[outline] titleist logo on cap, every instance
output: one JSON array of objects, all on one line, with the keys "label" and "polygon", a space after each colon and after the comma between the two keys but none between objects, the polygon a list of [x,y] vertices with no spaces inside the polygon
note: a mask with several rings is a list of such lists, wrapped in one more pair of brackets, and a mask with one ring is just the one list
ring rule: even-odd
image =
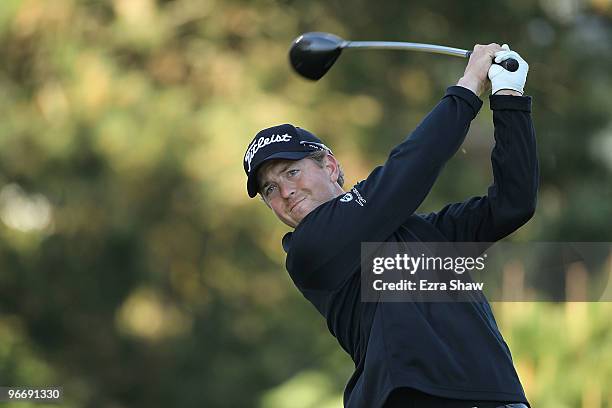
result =
[{"label": "titleist logo on cap", "polygon": [[261,137],[254,141],[252,143],[247,150],[244,161],[248,164],[248,171],[251,172],[251,163],[256,153],[262,148],[271,144],[275,143],[284,142],[288,142],[291,140],[292,136],[286,133],[282,135],[276,135],[274,134],[269,137]]}]

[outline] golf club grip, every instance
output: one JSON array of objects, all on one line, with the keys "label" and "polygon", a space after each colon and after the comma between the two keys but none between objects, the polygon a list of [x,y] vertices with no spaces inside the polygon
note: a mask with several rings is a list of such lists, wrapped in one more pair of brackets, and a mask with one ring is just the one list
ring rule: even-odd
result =
[{"label": "golf club grip", "polygon": [[[508,71],[513,72],[514,72],[519,69],[519,64],[517,60],[512,58],[505,60],[498,64],[498,63],[493,62],[493,63],[501,66]],[[468,51],[466,54],[466,58],[470,57],[472,53],[472,51]]]}]

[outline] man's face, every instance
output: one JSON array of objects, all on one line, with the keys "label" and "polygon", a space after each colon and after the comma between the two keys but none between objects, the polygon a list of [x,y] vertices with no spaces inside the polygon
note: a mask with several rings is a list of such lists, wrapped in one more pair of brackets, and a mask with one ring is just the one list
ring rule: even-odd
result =
[{"label": "man's face", "polygon": [[260,193],[267,204],[281,221],[294,228],[301,222],[303,218],[320,205],[343,193],[341,187],[337,184],[338,174],[338,166],[333,156],[328,155],[324,160],[322,167],[312,159],[306,158],[297,161],[283,160],[273,160],[265,165],[259,170],[258,177],[260,188]]}]

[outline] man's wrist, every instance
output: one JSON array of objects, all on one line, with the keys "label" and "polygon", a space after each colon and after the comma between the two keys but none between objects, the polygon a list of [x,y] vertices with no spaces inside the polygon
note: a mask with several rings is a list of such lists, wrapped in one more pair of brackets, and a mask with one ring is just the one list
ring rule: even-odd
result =
[{"label": "man's wrist", "polygon": [[494,93],[494,95],[507,95],[518,96],[522,96],[522,93],[519,92],[511,89],[501,89]]},{"label": "man's wrist", "polygon": [[468,89],[472,91],[476,96],[480,96],[482,92],[480,81],[474,78],[463,76],[465,77],[461,77],[457,83],[457,86],[460,86]]}]

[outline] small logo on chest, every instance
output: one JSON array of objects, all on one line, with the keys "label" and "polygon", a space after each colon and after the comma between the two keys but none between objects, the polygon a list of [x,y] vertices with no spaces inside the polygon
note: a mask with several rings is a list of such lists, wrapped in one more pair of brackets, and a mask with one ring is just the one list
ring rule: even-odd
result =
[{"label": "small logo on chest", "polygon": [[346,193],[340,198],[340,202],[347,203],[352,201],[355,200],[355,203],[363,207],[366,202],[366,200],[364,199],[356,188],[352,188],[351,192]]},{"label": "small logo on chest", "polygon": [[345,195],[341,197],[340,201],[343,202],[349,202],[353,200],[353,195],[350,193],[346,193]]}]

